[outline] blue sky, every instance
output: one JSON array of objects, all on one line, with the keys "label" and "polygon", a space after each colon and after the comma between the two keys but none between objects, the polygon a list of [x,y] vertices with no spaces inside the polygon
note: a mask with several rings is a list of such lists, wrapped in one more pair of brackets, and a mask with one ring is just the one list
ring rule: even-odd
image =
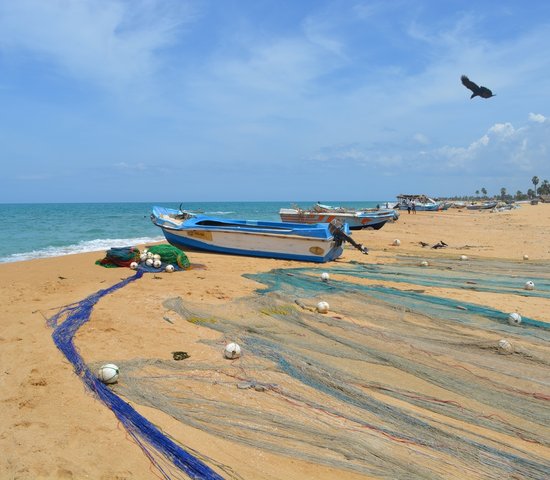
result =
[{"label": "blue sky", "polygon": [[[205,0],[0,0],[0,155],[3,173],[0,202],[215,201],[386,200],[400,193],[425,193],[432,196],[471,194],[485,186],[491,195],[505,187],[511,193],[532,188],[531,177],[550,178],[550,1],[443,1]],[[492,99],[469,98],[470,93],[459,81],[462,73],[497,94]]]}]

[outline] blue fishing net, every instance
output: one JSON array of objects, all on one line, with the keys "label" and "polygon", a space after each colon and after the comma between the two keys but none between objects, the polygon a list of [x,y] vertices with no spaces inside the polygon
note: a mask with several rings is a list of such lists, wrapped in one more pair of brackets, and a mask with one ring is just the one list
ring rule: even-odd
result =
[{"label": "blue fishing net", "polygon": [[143,450],[157,468],[163,478],[180,478],[178,472],[173,472],[173,465],[193,479],[219,479],[223,478],[208,466],[187,452],[155,426],[109,388],[101,382],[85,363],[75,347],[73,339],[79,328],[89,320],[93,307],[102,297],[113,292],[142,277],[143,272],[139,271],[134,275],[106,289],[101,290],[81,301],[63,308],[55,315],[49,319],[48,324],[55,329],[52,336],[57,347],[62,351],[73,366],[75,372],[82,380],[87,388],[92,392],[106,405],[110,408],[129,433]]}]

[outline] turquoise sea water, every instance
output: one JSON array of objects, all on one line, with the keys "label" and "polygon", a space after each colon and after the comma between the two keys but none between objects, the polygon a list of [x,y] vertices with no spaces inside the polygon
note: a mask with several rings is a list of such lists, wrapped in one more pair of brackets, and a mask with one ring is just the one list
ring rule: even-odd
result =
[{"label": "turquoise sea water", "polygon": [[[94,251],[103,251],[112,247],[142,244],[164,240],[161,230],[152,224],[149,217],[153,204],[179,209],[180,203],[145,202],[143,203],[78,203],[56,204],[0,204],[0,213],[3,220],[0,238],[0,263]],[[278,209],[291,207],[291,202],[191,202],[183,205],[185,209],[228,218],[279,221]],[[325,204],[352,207],[367,208],[385,204],[385,201],[350,202],[321,200]],[[295,203],[304,208],[311,207],[316,201]]]}]

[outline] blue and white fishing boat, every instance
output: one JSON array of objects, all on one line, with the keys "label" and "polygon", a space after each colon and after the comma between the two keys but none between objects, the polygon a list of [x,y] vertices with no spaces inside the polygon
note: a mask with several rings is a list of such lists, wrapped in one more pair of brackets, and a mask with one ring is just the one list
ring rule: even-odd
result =
[{"label": "blue and white fishing boat", "polygon": [[349,235],[348,225],[322,224],[313,225],[249,220],[228,219],[199,214],[195,215],[172,209],[154,206],[151,216],[152,222],[161,228],[167,241],[180,249],[193,249],[228,254],[273,258],[324,263],[340,257],[343,251],[343,242],[347,241],[366,254],[368,249],[354,242]]}]

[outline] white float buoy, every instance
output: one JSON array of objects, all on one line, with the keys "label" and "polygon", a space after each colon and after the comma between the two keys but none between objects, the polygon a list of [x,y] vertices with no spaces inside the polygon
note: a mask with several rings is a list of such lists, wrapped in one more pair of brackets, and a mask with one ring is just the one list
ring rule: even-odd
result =
[{"label": "white float buoy", "polygon": [[428,261],[424,260],[420,262],[420,266],[425,267],[429,266],[429,265]]},{"label": "white float buoy", "polygon": [[317,305],[317,311],[320,313],[327,313],[329,310],[329,306],[328,302],[324,301],[320,301]]},{"label": "white float buoy", "polygon": [[101,366],[98,372],[98,377],[100,381],[106,384],[112,384],[118,381],[119,374],[119,370],[117,366],[113,364],[106,364]]},{"label": "white float buoy", "polygon": [[523,260],[528,260],[529,258],[530,257],[526,254],[523,255]]},{"label": "white float buoy", "polygon": [[145,262],[147,266],[153,266],[153,259],[151,258],[147,258],[146,262]]},{"label": "white float buoy", "polygon": [[146,254],[147,258],[153,258],[153,253],[149,251],[147,251]]},{"label": "white float buoy", "polygon": [[170,273],[174,272],[175,268],[173,265],[169,264],[167,266],[166,264],[165,271],[169,273]]},{"label": "white float buoy", "polygon": [[500,352],[505,353],[511,353],[513,350],[512,344],[509,341],[505,339],[501,339],[498,343],[498,348]]},{"label": "white float buoy", "polygon": [[241,350],[240,346],[236,343],[232,342],[232,343],[227,344],[224,350],[224,356],[229,359],[234,359],[239,358],[241,354]]},{"label": "white float buoy", "polygon": [[328,282],[330,278],[330,277],[329,273],[325,272],[324,271],[321,275],[321,280],[324,282]]},{"label": "white float buoy", "polygon": [[131,269],[136,270],[138,266],[138,263],[134,261],[135,262],[131,262],[130,267]]},{"label": "white float buoy", "polygon": [[393,246],[400,246],[401,242],[399,239],[395,239],[393,242]]},{"label": "white float buoy", "polygon": [[145,262],[147,258],[148,258],[146,253],[145,252],[140,255],[140,260],[141,262]]},{"label": "white float buoy", "polygon": [[161,266],[161,261],[158,259],[154,259],[153,262],[153,267],[156,268],[160,268]]},{"label": "white float buoy", "polygon": [[518,325],[522,322],[522,318],[520,314],[513,312],[515,313],[510,313],[508,317],[508,323],[511,325]]},{"label": "white float buoy", "polygon": [[465,261],[469,259],[468,258],[466,255],[461,255],[460,258],[461,261]]},{"label": "white float buoy", "polygon": [[524,289],[527,290],[532,290],[536,287],[535,286],[534,282],[530,281],[527,281],[524,286]]},{"label": "white float buoy", "polygon": [[161,260],[161,258],[160,254],[153,254],[153,259],[156,260]]}]

